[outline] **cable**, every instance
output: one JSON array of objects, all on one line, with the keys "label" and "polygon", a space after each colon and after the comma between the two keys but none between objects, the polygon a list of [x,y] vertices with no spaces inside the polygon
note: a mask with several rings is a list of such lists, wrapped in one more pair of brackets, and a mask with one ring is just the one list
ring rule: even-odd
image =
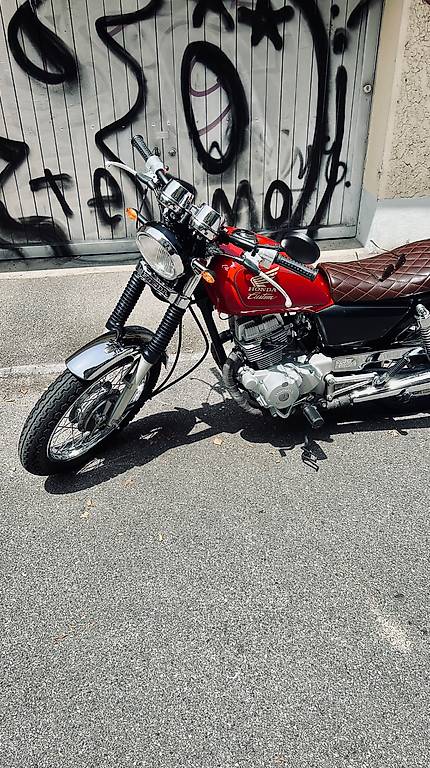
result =
[{"label": "cable", "polygon": [[181,322],[178,329],[178,341],[177,348],[174,361],[170,370],[163,381],[158,388],[153,391],[152,396],[154,396],[164,390],[176,367],[178,362],[182,344],[183,323]]},{"label": "cable", "polygon": [[[175,368],[178,361],[180,348],[178,342],[178,348],[172,368],[162,385],[152,393],[152,397],[162,392],[174,385],[178,383],[192,373],[205,359],[210,349],[210,345],[207,338],[205,331],[191,305],[189,308],[193,318],[205,341],[205,349],[202,355],[199,359],[190,369],[180,376],[166,385],[167,379],[169,379]],[[181,338],[182,336],[182,323],[180,328]]]}]

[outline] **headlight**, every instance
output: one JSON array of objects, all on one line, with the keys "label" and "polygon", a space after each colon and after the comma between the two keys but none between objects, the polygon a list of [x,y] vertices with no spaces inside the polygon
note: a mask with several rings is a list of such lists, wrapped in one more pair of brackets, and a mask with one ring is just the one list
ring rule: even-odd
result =
[{"label": "headlight", "polygon": [[151,268],[161,277],[169,281],[174,280],[181,276],[184,272],[184,266],[181,258],[178,252],[179,246],[174,235],[169,230],[164,227],[147,225],[138,232],[137,239],[137,245],[142,256]]}]

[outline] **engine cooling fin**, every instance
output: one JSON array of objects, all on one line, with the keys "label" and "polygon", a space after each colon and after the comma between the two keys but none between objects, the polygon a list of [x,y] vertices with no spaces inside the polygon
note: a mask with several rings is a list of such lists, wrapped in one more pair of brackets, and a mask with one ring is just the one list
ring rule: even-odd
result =
[{"label": "engine cooling fin", "polygon": [[250,364],[260,370],[279,364],[284,359],[286,351],[291,348],[295,335],[291,324],[285,324],[281,315],[271,315],[260,322],[254,319],[236,319],[234,333],[236,343],[243,355]]}]

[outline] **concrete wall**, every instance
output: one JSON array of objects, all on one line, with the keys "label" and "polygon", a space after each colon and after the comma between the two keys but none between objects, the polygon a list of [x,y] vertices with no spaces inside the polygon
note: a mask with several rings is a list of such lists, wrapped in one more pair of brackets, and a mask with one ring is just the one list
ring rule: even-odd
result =
[{"label": "concrete wall", "polygon": [[373,248],[372,240],[384,249],[415,240],[430,237],[430,3],[426,0],[388,0],[385,5],[382,26],[364,182],[359,231],[359,237],[368,247]]}]

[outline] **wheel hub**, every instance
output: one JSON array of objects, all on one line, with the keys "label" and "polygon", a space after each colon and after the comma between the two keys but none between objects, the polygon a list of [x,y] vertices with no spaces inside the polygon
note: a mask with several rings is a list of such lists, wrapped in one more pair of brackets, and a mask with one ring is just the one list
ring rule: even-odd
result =
[{"label": "wheel hub", "polygon": [[75,425],[81,433],[92,433],[94,429],[103,427],[120,393],[118,389],[112,388],[111,382],[103,382],[100,386],[100,390],[90,401],[85,401],[76,406],[70,415],[70,422]]}]

